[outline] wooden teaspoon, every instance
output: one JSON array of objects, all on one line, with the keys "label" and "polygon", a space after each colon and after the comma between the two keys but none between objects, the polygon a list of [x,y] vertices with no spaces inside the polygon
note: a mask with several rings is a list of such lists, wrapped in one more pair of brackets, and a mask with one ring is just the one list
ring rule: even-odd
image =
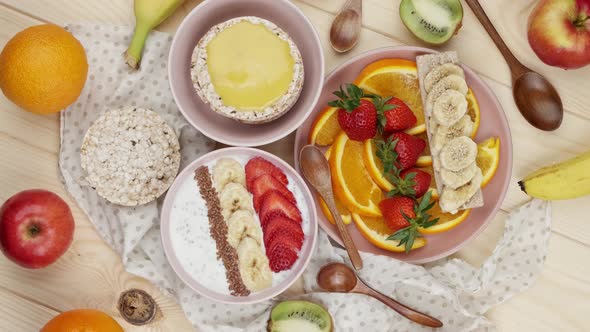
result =
[{"label": "wooden teaspoon", "polygon": [[362,0],[348,0],[341,9],[333,21],[330,31],[330,41],[334,50],[341,53],[346,52],[353,48],[357,43],[361,32],[362,10]]},{"label": "wooden teaspoon", "polygon": [[358,270],[362,269],[363,264],[359,253],[336,207],[333,194],[331,179],[331,175],[328,163],[324,155],[318,148],[313,145],[306,145],[301,149],[299,161],[305,177],[320,195],[328,207],[334,219],[345,248],[354,267]]},{"label": "wooden teaspoon", "polygon": [[539,129],[549,131],[557,129],[561,124],[563,117],[563,106],[559,95],[555,89],[546,78],[523,65],[512,53],[502,39],[479,3],[478,0],[465,0],[496,45],[505,59],[511,71],[514,99],[519,110],[526,120],[532,125]]},{"label": "wooden teaspoon", "polygon": [[430,327],[442,327],[443,323],[437,319],[406,306],[366,285],[356,274],[353,270],[346,265],[341,263],[329,263],[321,268],[317,275],[317,283],[323,289],[330,292],[351,293],[355,293],[367,295],[377,299],[397,312],[408,319],[419,324]]}]

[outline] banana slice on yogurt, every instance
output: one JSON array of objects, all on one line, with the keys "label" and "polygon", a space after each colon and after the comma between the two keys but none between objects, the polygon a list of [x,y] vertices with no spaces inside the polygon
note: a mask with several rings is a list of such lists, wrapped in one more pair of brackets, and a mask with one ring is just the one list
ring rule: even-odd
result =
[{"label": "banana slice on yogurt", "polygon": [[477,145],[471,138],[464,136],[452,139],[440,151],[439,157],[442,168],[452,171],[459,171],[465,168],[474,162],[477,156]]},{"label": "banana slice on yogurt", "polygon": [[480,169],[476,167],[476,173],[469,183],[456,189],[448,187],[444,187],[441,195],[439,201],[440,208],[444,211],[449,211],[454,214],[460,208],[468,202],[475,194],[480,188],[481,183],[483,179],[482,173]]},{"label": "banana slice on yogurt", "polygon": [[246,236],[240,243],[237,248],[238,262],[239,269],[242,280],[247,288],[252,291],[258,291],[270,287],[272,284],[272,273],[270,269],[268,259],[256,240]]},{"label": "banana slice on yogurt", "polygon": [[244,186],[238,183],[233,182],[226,184],[224,188],[219,195],[220,204],[222,211],[221,210],[224,220],[228,221],[228,219],[235,211],[242,210],[252,211],[252,199],[249,193]]},{"label": "banana slice on yogurt", "polygon": [[243,210],[237,210],[231,215],[227,221],[228,232],[227,233],[227,238],[229,243],[233,248],[237,248],[242,240],[248,237],[253,239],[257,242],[259,247],[262,242],[262,234],[259,226],[251,211]]},{"label": "banana slice on yogurt", "polygon": [[427,94],[432,90],[435,84],[445,77],[452,75],[458,76],[464,79],[464,72],[462,68],[458,66],[453,63],[446,63],[432,69],[424,78],[424,88]]},{"label": "banana slice on yogurt", "polygon": [[246,186],[245,172],[241,164],[237,161],[233,159],[229,158],[220,158],[212,168],[212,177],[214,185],[217,191],[220,192],[223,190],[228,183],[237,183]]}]

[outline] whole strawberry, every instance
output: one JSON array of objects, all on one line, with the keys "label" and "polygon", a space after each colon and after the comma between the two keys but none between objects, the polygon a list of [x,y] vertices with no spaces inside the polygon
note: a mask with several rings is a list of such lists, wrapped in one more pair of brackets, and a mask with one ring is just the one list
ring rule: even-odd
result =
[{"label": "whole strawberry", "polygon": [[377,131],[377,111],[374,104],[371,101],[361,98],[366,97],[362,89],[353,84],[346,84],[346,92],[341,88],[333,93],[340,99],[329,102],[330,106],[339,108],[338,115],[338,121],[341,127],[346,133],[351,140],[362,141],[374,137]]},{"label": "whole strawberry", "polygon": [[397,154],[397,162],[396,164],[400,170],[404,170],[414,166],[422,153],[426,147],[426,143],[423,139],[401,132],[391,134],[387,140],[390,145],[394,146],[393,149]]},{"label": "whole strawberry", "polygon": [[414,205],[414,199],[403,196],[395,196],[382,200],[379,204],[379,206],[383,216],[386,226],[394,232],[409,226],[410,224],[403,215],[404,213],[409,218],[415,218]]},{"label": "whole strawberry", "polygon": [[395,187],[394,190],[397,190],[398,193],[405,196],[412,196],[416,198],[422,197],[425,193],[429,190],[431,181],[431,175],[425,171],[415,168],[411,168],[406,170],[405,170],[400,173],[400,183],[394,183]]},{"label": "whole strawberry", "polygon": [[395,97],[383,99],[383,106],[377,105],[378,115],[379,127],[383,133],[389,133],[397,131],[401,131],[412,127],[416,124],[417,118],[405,102],[400,99]]}]

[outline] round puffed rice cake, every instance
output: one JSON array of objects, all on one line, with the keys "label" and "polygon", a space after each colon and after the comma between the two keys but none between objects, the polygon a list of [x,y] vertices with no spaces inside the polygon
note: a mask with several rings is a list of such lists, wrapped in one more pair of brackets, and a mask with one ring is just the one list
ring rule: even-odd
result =
[{"label": "round puffed rice cake", "polygon": [[81,165],[87,174],[86,179],[99,195],[112,203],[127,206],[135,206],[148,203],[154,200],[164,193],[171,185],[179,170],[180,158],[180,148],[178,139],[172,128],[155,112],[147,109],[129,107],[107,111],[97,119],[88,130],[84,138],[81,148]]}]

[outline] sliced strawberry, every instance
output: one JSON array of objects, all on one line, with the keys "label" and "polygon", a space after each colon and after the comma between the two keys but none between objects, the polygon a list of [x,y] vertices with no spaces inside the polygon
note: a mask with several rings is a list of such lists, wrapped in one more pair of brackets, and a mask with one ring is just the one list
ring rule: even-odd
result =
[{"label": "sliced strawberry", "polygon": [[301,214],[298,208],[279,192],[274,190],[270,190],[262,198],[262,203],[259,210],[259,218],[263,229],[268,221],[279,214],[300,223],[302,220]]},{"label": "sliced strawberry", "polygon": [[276,179],[285,185],[288,185],[288,180],[285,174],[277,167],[267,160],[261,157],[256,157],[249,160],[245,167],[246,178],[247,182],[247,187],[250,192],[252,192],[252,185],[253,181],[260,176],[266,174],[270,174]]},{"label": "sliced strawberry", "polygon": [[271,247],[267,251],[267,256],[269,260],[269,266],[273,272],[278,272],[290,269],[296,261],[298,257],[297,252],[291,248],[288,244],[276,241],[275,241]]},{"label": "sliced strawberry", "polygon": [[268,248],[272,247],[275,243],[279,242],[287,244],[288,246],[296,252],[298,252],[301,250],[303,243],[303,238],[298,236],[299,235],[293,236],[289,234],[278,234],[271,239],[265,247]]},{"label": "sliced strawberry", "polygon": [[270,247],[273,241],[277,239],[284,240],[285,237],[288,241],[293,241],[295,249],[300,250],[303,243],[304,234],[300,223],[294,221],[281,215],[277,215],[268,222],[264,230],[264,243],[266,248]]},{"label": "sliced strawberry", "polygon": [[258,211],[262,201],[263,196],[270,190],[275,190],[279,192],[288,199],[291,203],[296,204],[295,198],[291,191],[281,182],[275,178],[270,174],[264,174],[256,178],[252,183],[251,188],[251,192],[253,195],[254,206],[256,211]]}]

